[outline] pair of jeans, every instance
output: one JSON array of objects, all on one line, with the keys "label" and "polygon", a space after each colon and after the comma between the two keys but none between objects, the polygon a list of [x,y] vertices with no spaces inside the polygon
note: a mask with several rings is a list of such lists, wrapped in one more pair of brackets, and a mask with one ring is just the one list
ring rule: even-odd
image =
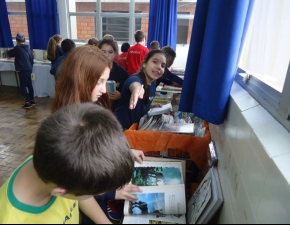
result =
[{"label": "pair of jeans", "polygon": [[[20,87],[21,92],[25,100],[25,102],[29,102],[30,100],[34,100],[34,90],[32,84],[31,76],[32,70],[25,70],[23,71],[19,71],[19,75]],[[28,88],[28,92],[27,90]]]}]

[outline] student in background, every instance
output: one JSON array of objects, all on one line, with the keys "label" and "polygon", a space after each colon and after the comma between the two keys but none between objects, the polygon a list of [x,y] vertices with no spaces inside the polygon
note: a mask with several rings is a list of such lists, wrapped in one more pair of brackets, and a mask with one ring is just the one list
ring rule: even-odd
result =
[{"label": "student in background", "polygon": [[[90,102],[92,104],[94,103],[102,106],[105,108],[110,109],[110,102],[108,94],[106,92],[106,81],[108,80],[110,72],[110,62],[99,48],[91,45],[86,45],[75,48],[71,51],[66,59],[61,66],[62,73],[56,85],[56,91],[52,107],[52,112],[54,112],[69,104]],[[130,184],[125,186],[122,189],[111,191],[99,196],[95,196],[95,199],[98,203],[108,218],[121,219],[123,215],[115,211],[109,214],[107,210],[107,201],[117,199],[134,200],[135,196],[130,194],[129,191],[134,191],[138,192],[141,191],[137,186]],[[132,151],[136,160],[141,163],[145,158],[143,151],[133,150]],[[93,222],[81,212],[83,224]],[[116,214],[121,218],[116,218]]]},{"label": "student in background", "polygon": [[[21,33],[17,33],[16,38],[16,46],[12,49],[7,52],[9,58],[10,57],[15,57],[15,61],[14,62],[16,71],[19,71],[19,76],[20,86],[21,92],[24,98],[24,103],[22,107],[27,109],[32,107],[35,103],[34,98],[34,90],[32,84],[31,75],[33,67],[34,62],[34,58],[31,50],[27,44],[26,43],[25,36]],[[28,88],[28,93],[27,91]]]},{"label": "student in background", "polygon": [[145,34],[143,31],[139,30],[137,30],[134,35],[134,36],[136,43],[136,44],[132,46],[128,49],[127,58],[128,72],[130,76],[138,72],[139,71],[144,58],[149,51],[149,50],[145,45]]},{"label": "student in background", "polygon": [[109,110],[97,105],[85,103],[81,104],[73,104],[65,107],[52,114],[42,122],[36,134],[33,155],[26,159],[0,188],[0,223],[15,224],[40,224],[44,223],[53,224],[61,224],[66,223],[79,224],[79,209],[86,213],[95,223],[106,224],[111,223],[105,216],[93,196],[99,194],[122,187],[131,180],[134,169],[134,158],[122,129],[114,115]]},{"label": "student in background", "polygon": [[76,47],[75,42],[73,40],[69,39],[62,40],[61,47],[64,53],[64,55],[60,56],[52,66],[50,72],[53,76],[54,74],[55,82],[61,74],[56,72],[58,71],[57,70],[61,64],[67,57],[69,53],[72,49]]},{"label": "student in background", "polygon": [[54,36],[49,39],[47,46],[47,59],[52,62],[50,63],[53,65],[57,59],[59,57],[63,55],[64,54],[61,48],[61,43],[63,39],[59,34],[55,34]]},{"label": "student in background", "polygon": [[98,46],[99,40],[96,38],[94,37],[88,40],[88,44],[91,45]]},{"label": "student in background", "polygon": [[160,50],[160,45],[158,41],[152,41],[150,44],[150,51],[153,50]]},{"label": "student in background", "polygon": [[157,87],[160,83],[161,82],[168,85],[174,85],[172,86],[182,87],[183,81],[183,79],[179,77],[175,74],[169,71],[169,69],[172,65],[173,64],[176,57],[176,53],[174,49],[173,48],[169,46],[166,46],[162,48],[161,51],[164,52],[166,59],[166,66],[165,71],[163,76],[156,81],[156,83]]},{"label": "student in background", "polygon": [[116,104],[117,104],[121,96],[121,91],[124,83],[127,79],[129,75],[127,71],[122,67],[115,62],[114,59],[116,55],[117,50],[115,45],[114,40],[105,38],[100,41],[98,46],[102,51],[109,61],[110,63],[110,69],[111,67],[109,78],[108,80],[111,80],[116,82],[116,92],[113,93],[111,92],[108,93],[111,101],[111,108],[113,112],[114,112]]},{"label": "student in background", "polygon": [[118,44],[113,35],[109,34],[107,34],[103,36],[103,39],[110,39],[114,41],[115,47],[117,51],[116,52],[114,59],[115,62],[117,62],[119,58],[119,48]]},{"label": "student in background", "polygon": [[[117,118],[121,124],[124,130],[128,129],[134,123],[139,122],[141,118],[149,111],[152,101],[156,91],[156,85],[155,81],[163,75],[166,65],[166,59],[164,53],[160,50],[151,50],[146,56],[144,60],[138,73],[128,78],[124,85],[121,93],[121,97],[116,107],[115,114]],[[143,84],[144,88],[141,88]]]},{"label": "student in background", "polygon": [[127,70],[127,54],[129,47],[130,49],[130,44],[128,42],[124,42],[121,47],[121,52],[122,52],[119,56],[117,62],[118,64]]}]

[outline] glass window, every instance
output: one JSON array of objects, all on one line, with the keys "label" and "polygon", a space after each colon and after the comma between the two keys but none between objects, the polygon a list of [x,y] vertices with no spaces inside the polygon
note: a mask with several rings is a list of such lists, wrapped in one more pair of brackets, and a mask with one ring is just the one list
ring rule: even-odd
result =
[{"label": "glass window", "polygon": [[178,1],[178,10],[177,31],[177,44],[189,44],[191,36],[193,23],[193,18],[195,13],[197,0],[186,0],[184,1]]},{"label": "glass window", "polygon": [[9,23],[10,23],[11,33],[12,37],[15,37],[18,32],[22,32],[26,38],[27,40],[29,36],[28,33],[28,27],[27,22],[26,11],[25,2],[23,1],[10,1],[6,0],[7,9],[8,13]]},{"label": "glass window", "polygon": [[289,44],[290,32],[288,22],[290,18],[289,9],[290,11],[290,1],[286,0],[274,1],[276,0],[266,0],[262,1],[255,1],[241,56],[238,67],[244,70],[237,74],[235,80],[243,87],[267,110],[286,128],[290,131],[290,124],[289,120],[290,106],[289,92],[290,80],[290,68],[289,64],[290,52],[290,42]]},{"label": "glass window", "polygon": [[76,27],[76,29],[71,29],[72,33],[72,39],[85,40],[95,37],[95,22],[96,24],[95,17],[93,16],[71,16],[70,19],[71,26],[72,28]]},{"label": "glass window", "polygon": [[249,72],[249,73],[278,91],[282,92],[283,87],[288,67],[290,56],[290,31],[288,22],[290,19],[289,9],[290,11],[290,2],[286,0],[279,1],[269,0],[257,1],[255,2],[249,27],[245,41],[242,55],[240,60],[239,67]]},{"label": "glass window", "polygon": [[115,40],[120,42],[124,42],[129,40],[129,18],[119,17],[102,17],[102,37],[107,34],[113,35]]},{"label": "glass window", "polygon": [[124,13],[128,13],[129,11],[129,6],[130,0],[117,0],[113,1],[101,0],[101,11],[104,12],[109,12]]}]

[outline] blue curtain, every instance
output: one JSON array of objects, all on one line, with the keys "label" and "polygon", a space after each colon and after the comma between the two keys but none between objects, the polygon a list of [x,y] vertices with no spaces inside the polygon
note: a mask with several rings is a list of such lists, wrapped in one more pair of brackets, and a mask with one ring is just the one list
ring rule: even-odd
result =
[{"label": "blue curtain", "polygon": [[151,41],[157,40],[160,44],[161,48],[165,46],[170,46],[174,49],[176,49],[177,24],[177,0],[150,0],[149,11],[149,20],[148,31],[147,46],[149,49]]},{"label": "blue curtain", "polygon": [[57,7],[57,0],[25,0],[27,17],[28,29],[29,35],[30,49],[46,49],[49,38],[55,34],[59,34],[59,25]]},{"label": "blue curtain", "polygon": [[218,125],[224,122],[227,110],[227,104],[229,99],[231,87],[238,67],[238,62],[252,9],[255,0],[198,0],[196,8],[189,50],[179,108],[180,111],[191,112],[208,122]]},{"label": "blue curtain", "polygon": [[6,2],[5,0],[0,0],[0,47],[14,47],[12,40],[12,38],[10,26],[9,22],[7,9]]}]

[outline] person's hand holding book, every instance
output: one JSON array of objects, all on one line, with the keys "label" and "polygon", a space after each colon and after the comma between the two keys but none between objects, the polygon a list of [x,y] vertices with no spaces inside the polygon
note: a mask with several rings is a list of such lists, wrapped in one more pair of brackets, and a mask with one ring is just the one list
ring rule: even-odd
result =
[{"label": "person's hand holding book", "polygon": [[143,164],[141,163],[145,160],[145,156],[143,151],[141,150],[139,150],[131,149],[134,156],[135,160],[141,164]]}]

